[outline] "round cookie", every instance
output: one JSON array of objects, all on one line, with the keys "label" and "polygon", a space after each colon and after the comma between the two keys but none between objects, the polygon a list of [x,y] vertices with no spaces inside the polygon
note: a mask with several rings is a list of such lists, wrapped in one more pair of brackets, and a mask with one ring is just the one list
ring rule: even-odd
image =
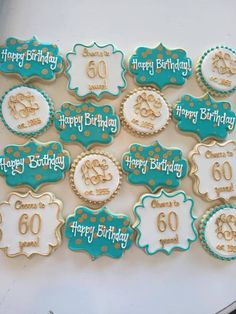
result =
[{"label": "round cookie", "polygon": [[168,148],[164,147],[157,141],[150,145],[132,144],[129,148],[129,152],[127,152],[123,155],[121,164],[124,172],[127,173],[128,183],[139,185],[144,185],[152,192],[156,192],[161,187],[165,187],[171,189],[178,187],[180,180],[186,176],[188,171],[188,165],[186,160],[182,156],[181,150],[174,148]]},{"label": "round cookie", "polygon": [[203,89],[207,91],[211,94],[217,96],[223,96],[231,93],[236,90],[236,51],[226,46],[218,46],[207,50],[208,51],[204,52],[197,65],[196,71],[197,79],[200,85]]},{"label": "round cookie", "polygon": [[0,156],[0,175],[5,176],[7,185],[14,187],[24,185],[28,186],[34,190],[37,190],[42,184],[54,182],[58,181],[64,178],[65,172],[69,170],[70,166],[70,156],[68,152],[64,150],[60,142],[53,141],[44,143],[32,139],[23,145],[9,144],[4,149],[4,154]]},{"label": "round cookie", "polygon": [[235,167],[236,163],[236,142],[232,140],[226,142],[220,143],[213,141],[207,144],[203,143],[197,144],[189,154],[189,159],[191,167],[190,170],[190,175],[193,181],[193,186],[195,193],[201,196],[204,200],[206,199],[210,201],[221,199],[228,202],[231,198],[236,198],[236,171]]},{"label": "round cookie", "polygon": [[139,248],[143,248],[149,256],[158,252],[163,252],[169,255],[175,250],[185,251],[189,249],[192,242],[197,241],[197,232],[194,225],[196,218],[194,217],[192,212],[194,204],[193,199],[189,197],[182,191],[177,191],[169,193],[163,189],[156,194],[144,194],[134,208],[134,213],[137,219],[134,227],[138,234],[136,239],[136,243]]},{"label": "round cookie", "polygon": [[83,102],[83,103],[76,105],[69,103],[65,103],[61,106],[60,111],[55,112],[55,117],[54,121],[56,129],[59,131],[60,139],[65,142],[72,143],[78,143],[87,149],[94,145],[99,144],[109,144],[113,140],[113,136],[116,136],[119,131],[120,127],[120,123],[119,118],[115,113],[114,108],[110,105],[103,105],[97,106],[90,102]]},{"label": "round cookie", "polygon": [[34,137],[47,130],[51,123],[53,115],[53,105],[48,95],[42,91],[32,86],[24,85],[15,86],[6,92],[3,96],[0,103],[0,115],[6,127],[13,133],[27,137]]},{"label": "round cookie", "polygon": [[196,97],[187,94],[182,96],[175,106],[172,111],[173,118],[177,121],[177,128],[182,131],[188,133],[192,133],[198,137],[202,141],[207,139],[212,138],[219,140],[223,140],[227,137],[228,133],[233,131],[235,127],[236,116],[235,112],[231,110],[231,105],[229,102],[221,101],[217,101],[208,94],[206,94],[200,97]]},{"label": "round cookie", "polygon": [[26,194],[21,194],[14,192],[10,193],[7,201],[0,204],[0,247],[8,257],[13,257],[21,255],[25,256],[28,258],[35,254],[45,256],[50,255],[61,243],[61,229],[64,222],[61,211],[62,211],[62,202],[59,200],[51,193],[36,194],[30,191],[29,190]]},{"label": "round cookie", "polygon": [[66,71],[69,80],[68,89],[76,94],[76,96],[84,98],[91,96],[98,98],[105,96],[117,96],[121,93],[122,89],[126,88],[127,83],[124,75],[126,70],[124,64],[124,55],[122,51],[116,49],[112,44],[100,45],[95,42],[88,46],[81,44],[76,44],[74,47],[72,52],[67,53],[66,57],[69,64],[69,66]]},{"label": "round cookie", "polygon": [[187,78],[192,75],[192,61],[187,55],[186,51],[182,49],[169,49],[165,47],[161,42],[157,47],[153,48],[141,47],[137,48],[135,54],[130,57],[129,64],[129,70],[132,75],[134,75],[136,83],[140,85],[151,85],[161,90],[168,86],[178,86],[182,85],[186,82]]},{"label": "round cookie", "polygon": [[130,219],[128,216],[121,214],[115,214],[111,212],[105,207],[96,210],[82,206],[76,208],[74,214],[69,216],[66,222],[65,235],[68,239],[68,248],[73,251],[78,251],[87,252],[92,258],[94,260],[98,257],[104,255],[114,258],[119,258],[123,256],[124,251],[130,248],[132,244],[133,231],[130,225]]},{"label": "round cookie", "polygon": [[199,235],[201,243],[203,247],[208,253],[217,258],[224,261],[236,260],[236,209],[234,205],[228,204],[223,204],[207,211],[202,217],[199,231]]},{"label": "round cookie", "polygon": [[149,87],[144,87],[133,91],[126,96],[121,105],[120,110],[120,115],[122,124],[129,130],[133,133],[142,136],[157,134],[166,127],[169,121],[171,114],[169,106],[163,95],[157,90]]},{"label": "round cookie", "polygon": [[88,151],[83,153],[76,158],[72,164],[70,172],[70,181],[72,188],[77,195],[86,202],[94,206],[104,204],[107,202],[117,194],[121,184],[122,174],[120,166],[118,162],[110,155],[104,152],[98,151]]},{"label": "round cookie", "polygon": [[64,66],[63,58],[59,55],[59,51],[57,45],[50,43],[44,43],[40,42],[34,37],[28,40],[21,40],[13,37],[9,37],[6,41],[5,45],[0,45],[0,70],[3,74],[16,75],[21,78],[25,82],[27,82],[34,79],[38,79],[46,81],[51,81],[55,79],[58,74],[62,73]]}]

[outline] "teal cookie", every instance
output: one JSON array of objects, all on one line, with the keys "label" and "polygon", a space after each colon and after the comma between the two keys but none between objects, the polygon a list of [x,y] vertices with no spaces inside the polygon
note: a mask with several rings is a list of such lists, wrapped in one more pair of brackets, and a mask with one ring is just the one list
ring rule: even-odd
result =
[{"label": "teal cookie", "polygon": [[223,261],[230,261],[236,259],[236,209],[234,205],[228,204],[224,204],[208,210],[202,217],[200,227],[199,235],[201,243],[204,249],[211,255]]},{"label": "teal cookie", "polygon": [[42,43],[38,41],[35,37],[29,40],[21,40],[11,37],[6,40],[6,44],[0,47],[0,72],[7,74],[16,74],[20,76],[25,82],[30,80],[34,78],[39,78],[47,81],[55,79],[56,75],[62,72],[64,67],[63,62],[63,58],[59,54],[58,48],[55,44],[47,43]]},{"label": "teal cookie", "polygon": [[124,64],[124,55],[122,51],[116,49],[112,44],[100,45],[95,42],[90,45],[76,44],[73,48],[72,52],[67,53],[66,57],[69,65],[66,71],[69,80],[68,85],[68,89],[76,94],[76,96],[81,97],[93,96],[100,99],[103,95],[117,96],[121,93],[122,89],[126,88],[127,83],[124,75],[126,71]]},{"label": "teal cookie", "polygon": [[129,61],[129,69],[130,73],[134,75],[137,83],[141,85],[155,85],[158,89],[162,89],[166,86],[171,85],[183,85],[188,77],[192,76],[192,60],[188,58],[185,50],[181,49],[176,49],[172,50],[168,49],[160,43],[156,48],[139,47],[134,55],[132,55]]},{"label": "teal cookie", "polygon": [[124,154],[122,158],[122,170],[128,174],[128,180],[131,184],[144,185],[152,192],[158,191],[156,190],[161,187],[171,188],[175,188],[179,185],[179,181],[187,175],[188,169],[188,165],[186,160],[182,156],[181,150],[173,148],[166,148],[160,145],[160,144],[157,140],[154,144],[147,146],[139,144],[132,144],[130,147],[130,151]]},{"label": "teal cookie", "polygon": [[208,138],[212,138],[220,140],[224,140],[227,136],[229,132],[234,130],[236,117],[235,113],[231,110],[231,106],[229,102],[221,101],[218,102],[212,98],[208,93],[199,98],[194,97],[190,95],[183,95],[180,100],[173,109],[172,114],[174,119],[178,121],[177,126],[181,131],[186,132],[191,132],[197,134],[200,140],[204,140]]},{"label": "teal cookie", "polygon": [[125,215],[115,214],[112,213],[105,207],[95,210],[82,206],[81,206],[76,209],[74,214],[68,217],[66,222],[65,235],[69,239],[68,244],[69,249],[73,251],[84,251],[91,255],[93,260],[102,255],[106,255],[113,258],[120,258],[125,250],[129,249],[132,244],[133,231],[130,225],[129,217]]},{"label": "teal cookie", "polygon": [[169,255],[175,250],[185,251],[189,249],[192,242],[197,241],[197,232],[194,223],[197,218],[193,216],[192,209],[193,211],[194,202],[192,198],[187,196],[184,191],[178,191],[170,193],[162,189],[158,194],[144,194],[134,208],[134,212],[137,219],[134,227],[138,234],[136,239],[136,243],[139,248],[143,248],[149,256],[158,252],[163,252]]},{"label": "teal cookie", "polygon": [[109,144],[112,140],[115,135],[119,132],[120,124],[118,116],[116,115],[112,106],[108,105],[97,106],[91,103],[82,103],[78,105],[74,105],[70,103],[66,103],[61,106],[60,111],[57,111],[55,115],[55,127],[59,132],[61,140],[65,142],[79,143],[85,147],[86,149],[90,147],[95,144]]},{"label": "teal cookie", "polygon": [[41,90],[29,85],[19,85],[13,87],[6,92],[3,96],[0,102],[0,116],[3,122],[8,129],[12,132],[18,135],[28,137],[35,137],[48,129],[52,121],[53,113],[53,105],[48,95]]},{"label": "teal cookie", "polygon": [[12,144],[5,147],[4,150],[4,154],[0,156],[0,175],[5,176],[7,184],[12,187],[26,185],[35,190],[45,183],[55,182],[64,178],[64,173],[70,168],[70,157],[68,152],[63,150],[61,143],[54,141],[46,143],[42,143],[32,139],[24,145],[16,145]]}]

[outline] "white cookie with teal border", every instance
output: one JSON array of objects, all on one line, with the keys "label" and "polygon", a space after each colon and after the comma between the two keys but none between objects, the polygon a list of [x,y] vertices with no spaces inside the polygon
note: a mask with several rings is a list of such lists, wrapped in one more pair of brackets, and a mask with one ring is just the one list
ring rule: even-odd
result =
[{"label": "white cookie with teal border", "polygon": [[196,219],[193,215],[192,210],[193,210],[194,202],[192,198],[187,196],[184,191],[177,191],[170,193],[162,189],[158,194],[144,194],[134,208],[134,213],[137,218],[134,227],[138,234],[136,240],[137,247],[144,249],[149,256],[159,252],[163,252],[169,255],[175,250],[187,251],[190,247],[191,243],[197,240],[197,232],[194,225]]},{"label": "white cookie with teal border", "polygon": [[196,72],[198,81],[201,87],[206,91],[213,95],[219,96],[228,95],[236,90],[236,51],[226,46],[217,46],[207,50],[201,57],[197,65]]},{"label": "white cookie with teal border", "polygon": [[69,79],[68,88],[71,91],[75,92],[76,96],[84,98],[84,97],[95,96],[96,98],[100,98],[105,95],[116,96],[120,94],[122,89],[126,88],[127,83],[124,75],[126,71],[124,64],[124,55],[122,51],[116,49],[112,44],[100,45],[95,42],[90,45],[78,44],[75,45],[72,52],[67,53],[66,57],[69,64],[66,73]]},{"label": "white cookie with teal border", "polygon": [[230,261],[236,259],[236,207],[230,204],[225,204],[208,210],[203,216],[201,220],[199,235],[201,243],[203,247],[208,253],[217,258],[224,261]]},{"label": "white cookie with teal border", "polygon": [[24,85],[18,85],[6,91],[1,100],[0,105],[0,115],[3,122],[8,129],[12,132],[18,135],[28,137],[35,137],[48,129],[52,121],[53,113],[53,105],[48,95],[41,90],[32,86]]}]

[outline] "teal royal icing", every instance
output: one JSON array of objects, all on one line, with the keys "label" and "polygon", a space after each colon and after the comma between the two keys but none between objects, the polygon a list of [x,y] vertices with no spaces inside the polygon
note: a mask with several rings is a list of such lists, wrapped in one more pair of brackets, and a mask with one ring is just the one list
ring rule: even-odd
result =
[{"label": "teal royal icing", "polygon": [[90,254],[93,260],[102,255],[106,255],[113,258],[120,258],[125,250],[129,249],[132,244],[133,229],[130,226],[130,221],[128,216],[119,214],[113,214],[105,207],[96,210],[81,206],[75,210],[74,214],[67,218],[65,230],[65,235],[68,239],[68,246],[71,251],[84,251]]},{"label": "teal royal icing", "polygon": [[21,40],[11,37],[6,40],[6,44],[0,47],[0,72],[8,74],[18,74],[25,82],[32,78],[37,77],[47,81],[55,79],[55,75],[61,73],[63,70],[63,58],[59,55],[59,51],[57,46],[53,44],[49,43],[42,43],[38,41],[35,37],[29,40]]},{"label": "teal royal icing", "polygon": [[128,181],[132,184],[144,185],[149,188],[150,191],[154,192],[160,187],[175,188],[179,185],[179,181],[187,175],[188,169],[188,165],[186,160],[182,156],[181,150],[177,149],[170,148],[166,148],[160,145],[160,144],[157,140],[154,144],[147,146],[139,144],[132,144],[130,147],[129,152],[125,153],[122,158],[122,170],[128,174]]},{"label": "teal royal icing", "polygon": [[8,185],[13,187],[23,185],[29,186],[35,190],[44,183],[48,183],[58,181],[64,177],[64,173],[70,168],[70,157],[68,152],[63,150],[61,143],[54,141],[46,143],[41,143],[33,139],[23,145],[16,145],[12,144],[5,147],[3,155],[0,155],[0,175],[5,176]]},{"label": "teal royal icing", "polygon": [[[177,191],[170,193],[162,189],[158,194],[145,194],[141,197],[140,202],[135,205],[134,209],[134,213],[137,218],[137,220],[134,227],[137,232],[136,243],[139,248],[143,248],[148,255],[155,254],[159,252],[163,252],[169,255],[175,250],[187,251],[190,247],[191,243],[197,240],[198,236],[197,231],[194,224],[196,220],[196,218],[193,213],[194,202],[192,198],[187,196],[184,191]],[[171,212],[178,216],[178,222],[175,229],[173,216],[167,215],[171,213]],[[146,223],[148,223],[149,227],[154,226],[155,230],[150,238],[150,228],[147,229]],[[158,215],[160,219],[160,224],[163,229],[159,232],[157,227]],[[187,206],[188,210],[184,210],[183,206]],[[178,236],[178,243],[175,241]],[[171,221],[172,225],[168,226]],[[178,196],[178,201],[176,200]],[[153,244],[155,248],[154,250]]]},{"label": "teal royal icing", "polygon": [[226,138],[229,132],[234,130],[236,117],[235,113],[231,110],[231,106],[229,102],[223,101],[217,101],[212,98],[209,94],[207,94],[199,98],[194,97],[190,95],[183,95],[180,100],[173,109],[172,114],[174,119],[177,120],[177,126],[181,131],[186,132],[191,132],[197,134],[202,141],[208,138],[214,138],[220,140],[222,140]]},{"label": "teal royal icing", "polygon": [[78,105],[74,105],[70,103],[66,103],[61,106],[61,110],[56,112],[54,121],[55,127],[59,132],[60,139],[65,142],[79,143],[87,149],[94,144],[109,144],[112,140],[115,135],[119,132],[120,124],[119,117],[116,115],[112,106],[108,105],[97,106],[91,103],[82,103]]},{"label": "teal royal icing", "polygon": [[192,76],[192,60],[186,56],[186,50],[180,49],[176,49],[172,50],[168,49],[160,43],[156,48],[139,47],[134,55],[132,55],[129,61],[129,69],[130,73],[134,75],[137,83],[141,85],[155,85],[157,88],[162,89],[168,85],[183,85],[188,77]]}]

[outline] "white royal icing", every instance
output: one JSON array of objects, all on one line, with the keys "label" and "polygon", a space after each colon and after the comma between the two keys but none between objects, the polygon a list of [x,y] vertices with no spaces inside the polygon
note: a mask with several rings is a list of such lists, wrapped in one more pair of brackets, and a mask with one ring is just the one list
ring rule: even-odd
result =
[{"label": "white royal icing", "polygon": [[208,198],[211,200],[217,200],[215,199],[223,198],[227,200],[236,195],[236,167],[235,169],[236,161],[236,143],[232,141],[226,142],[224,146],[221,145],[216,142],[213,146],[205,144],[198,145],[198,149],[199,153],[195,153],[192,155],[192,159],[196,165],[197,169],[195,174],[199,179],[199,193],[202,194],[208,193]]},{"label": "white royal icing", "polygon": [[125,121],[134,131],[148,134],[151,133],[155,133],[162,129],[167,123],[169,119],[170,113],[168,105],[162,96],[158,92],[153,90],[143,89],[144,90],[139,90],[130,95],[124,102],[123,107],[122,113]]},{"label": "white royal icing", "polygon": [[201,65],[201,70],[203,77],[209,86],[211,86],[214,90],[222,92],[227,92],[231,90],[236,87],[236,54],[230,50],[225,48],[216,48],[208,53],[204,58]]},{"label": "white royal icing", "polygon": [[[93,202],[104,202],[110,198],[116,191],[119,186],[120,182],[120,176],[119,169],[115,163],[111,159],[106,156],[98,154],[92,154],[84,157],[79,161],[75,169],[74,174],[74,185],[77,191],[83,198]],[[98,160],[99,164],[105,164],[106,169],[103,170],[100,166],[96,167],[93,171],[93,169],[84,168],[86,170],[82,170],[86,163],[88,162],[90,163],[95,160]]]},{"label": "white royal icing", "polygon": [[28,134],[39,131],[45,127],[48,123],[50,118],[50,109],[48,101],[43,94],[36,89],[24,86],[20,86],[11,90],[7,93],[3,99],[2,104],[2,115],[6,123],[13,131],[18,132],[22,132]]},{"label": "white royal icing", "polygon": [[[140,222],[137,228],[140,233],[140,237],[138,241],[139,246],[143,247],[148,245],[147,252],[149,254],[153,254],[160,250],[165,250],[168,254],[175,248],[181,248],[185,250],[189,248],[189,241],[196,241],[196,235],[192,227],[193,219],[190,214],[190,210],[192,206],[192,201],[188,199],[184,203],[184,195],[176,193],[176,195],[170,198],[163,194],[160,198],[155,198],[149,195],[145,198],[142,206],[136,206],[136,212],[139,217]],[[161,232],[158,228],[158,219],[160,229],[165,231]],[[169,220],[171,224],[171,228],[168,222]]]},{"label": "white royal icing", "polygon": [[121,51],[117,51],[113,52],[113,45],[108,45],[104,47],[99,47],[95,44],[91,47],[85,47],[81,45],[75,46],[75,53],[67,56],[71,63],[71,67],[69,68],[68,73],[70,76],[69,88],[74,89],[78,88],[77,92],[79,96],[85,96],[93,92],[96,96],[100,96],[104,92],[115,95],[119,94],[120,88],[125,87],[125,84],[122,76],[123,70],[122,66],[123,60],[122,62],[123,55]]},{"label": "white royal icing", "polygon": [[225,207],[214,214],[209,220],[206,225],[205,230],[205,237],[206,243],[213,252],[223,257],[227,258],[236,257],[236,208]]},{"label": "white royal icing", "polygon": [[49,193],[45,193],[40,195],[29,192],[27,195],[12,193],[8,201],[0,204],[0,215],[1,219],[0,228],[2,236],[0,239],[0,248],[7,248],[7,255],[12,256],[22,254],[26,255],[28,257],[35,253],[42,255],[48,255],[51,251],[51,246],[55,247],[59,245],[61,241],[61,237],[58,231],[58,227],[64,223],[60,212],[61,208],[60,201],[54,201]]}]

